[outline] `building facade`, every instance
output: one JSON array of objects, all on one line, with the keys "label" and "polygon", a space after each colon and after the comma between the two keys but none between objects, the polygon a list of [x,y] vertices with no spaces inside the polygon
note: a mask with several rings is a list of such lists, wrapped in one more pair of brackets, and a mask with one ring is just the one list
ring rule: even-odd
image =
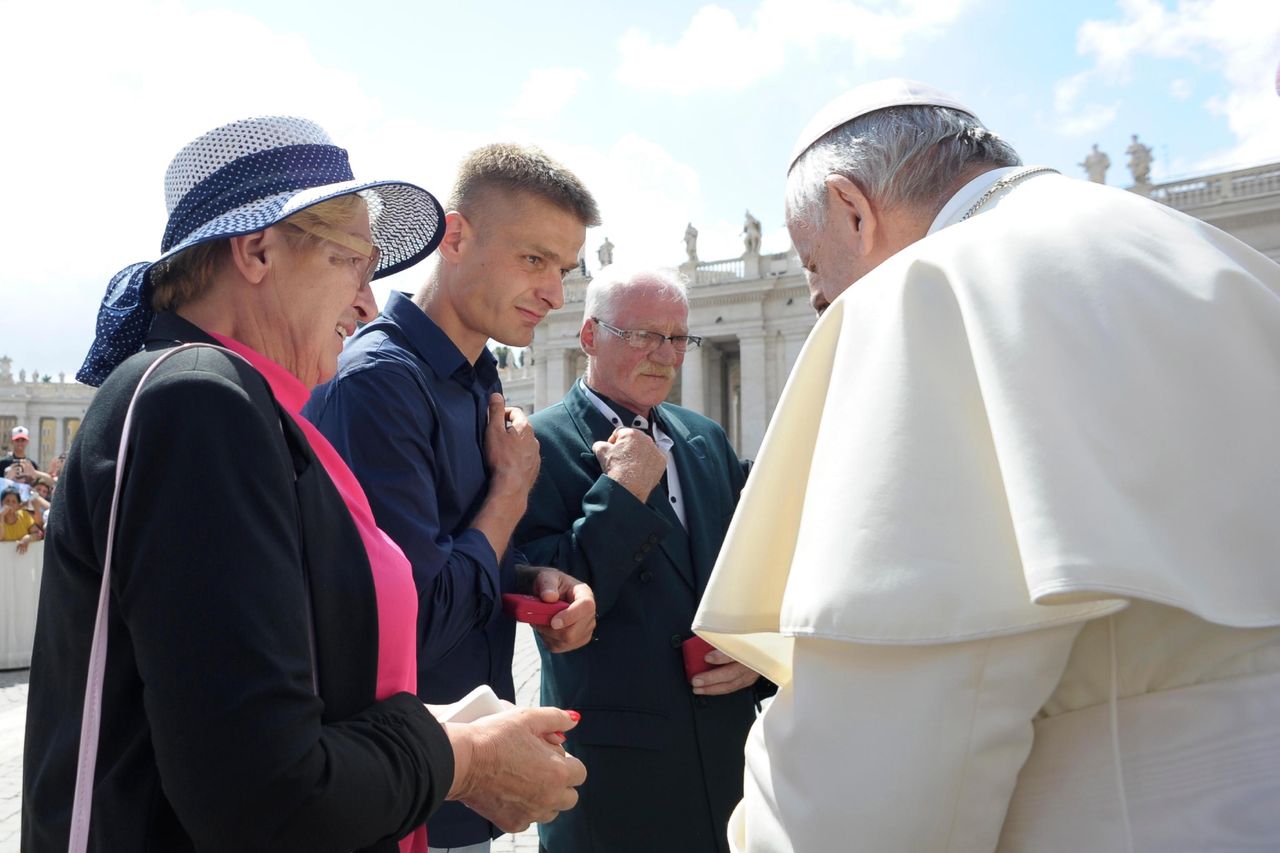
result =
[{"label": "building facade", "polygon": [[1273,260],[1280,262],[1280,162],[1260,166],[1195,177],[1151,186],[1149,194],[1151,198],[1202,220],[1230,234]]},{"label": "building facade", "polygon": [[47,471],[54,459],[69,448],[96,389],[67,379],[65,374],[45,379],[33,373],[30,377],[21,369],[15,378],[11,358],[0,356],[0,456],[10,453],[10,436],[13,426],[26,426],[30,432],[29,454]]}]

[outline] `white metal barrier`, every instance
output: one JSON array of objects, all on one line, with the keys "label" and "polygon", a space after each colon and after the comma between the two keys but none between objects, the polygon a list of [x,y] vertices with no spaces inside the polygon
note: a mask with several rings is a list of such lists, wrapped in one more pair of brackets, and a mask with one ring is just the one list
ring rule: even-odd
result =
[{"label": "white metal barrier", "polygon": [[45,546],[43,542],[32,543],[24,555],[17,554],[16,542],[0,542],[0,670],[25,668],[30,666]]}]

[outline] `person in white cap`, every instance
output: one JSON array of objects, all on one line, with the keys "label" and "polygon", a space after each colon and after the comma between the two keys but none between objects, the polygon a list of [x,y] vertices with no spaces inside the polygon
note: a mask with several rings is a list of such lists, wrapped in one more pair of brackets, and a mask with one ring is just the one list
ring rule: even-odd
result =
[{"label": "person in white cap", "polygon": [[4,471],[11,465],[20,463],[24,468],[24,475],[29,476],[33,479],[38,475],[48,476],[39,470],[41,466],[27,454],[27,448],[31,440],[31,431],[24,427],[15,427],[9,430],[9,445],[14,449],[9,451],[9,455],[0,460],[0,471]]},{"label": "person in white cap", "polygon": [[1280,267],[1229,236],[1143,197],[1030,167],[957,100],[921,84],[893,79],[854,90],[824,109],[799,139],[789,168],[787,218],[819,318],[782,396],[693,626],[703,637],[779,684],[779,693],[747,739],[745,794],[730,823],[730,845],[737,851],[1180,851],[1273,849],[1280,832],[1280,570],[1280,450]]}]

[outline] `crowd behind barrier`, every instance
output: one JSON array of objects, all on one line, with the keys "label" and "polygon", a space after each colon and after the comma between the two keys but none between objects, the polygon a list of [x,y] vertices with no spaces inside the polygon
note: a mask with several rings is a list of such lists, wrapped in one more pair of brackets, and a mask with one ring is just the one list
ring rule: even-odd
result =
[{"label": "crowd behind barrier", "polygon": [[[0,492],[6,496],[0,535],[0,670],[25,668],[30,666],[43,561],[44,544],[43,540],[54,482],[44,473],[32,470],[33,478],[15,464],[7,467],[4,473],[14,478],[0,478]],[[16,508],[7,505],[17,501]]]}]

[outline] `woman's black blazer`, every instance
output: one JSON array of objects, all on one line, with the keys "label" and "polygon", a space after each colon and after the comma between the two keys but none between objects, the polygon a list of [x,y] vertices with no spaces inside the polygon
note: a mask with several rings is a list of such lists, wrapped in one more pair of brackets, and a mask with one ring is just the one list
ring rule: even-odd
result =
[{"label": "woman's black blazer", "polygon": [[[408,692],[375,702],[378,624],[369,560],[346,506],[307,442],[256,371],[223,352],[202,348],[170,358],[147,383],[136,409],[113,558],[103,717],[95,780],[89,849],[99,851],[395,850],[395,841],[425,821],[451,786],[454,765],[446,734]],[[97,393],[69,453],[47,542],[29,693],[24,764],[22,849],[31,853],[66,851],[89,652],[107,537],[107,521],[123,415],[143,371],[166,348],[183,341],[213,341],[176,315],[161,314],[153,325],[147,350],[121,364]]]}]

